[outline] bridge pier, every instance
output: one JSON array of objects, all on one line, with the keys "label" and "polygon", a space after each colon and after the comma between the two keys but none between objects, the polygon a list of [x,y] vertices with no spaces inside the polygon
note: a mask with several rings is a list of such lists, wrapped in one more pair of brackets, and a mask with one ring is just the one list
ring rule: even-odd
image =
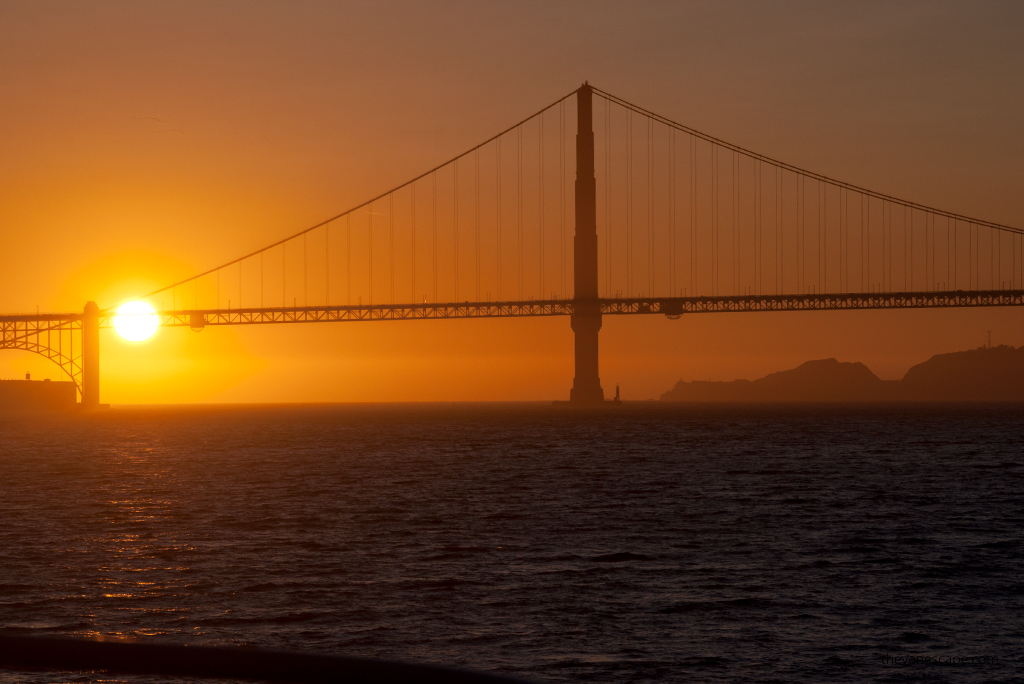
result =
[{"label": "bridge pier", "polygon": [[575,338],[575,375],[569,401],[575,404],[590,404],[603,403],[604,397],[599,375],[599,331],[602,325],[598,286],[598,250],[596,226],[596,191],[594,137],[592,119],[592,89],[586,82],[577,92],[578,123],[576,141],[575,220],[574,251],[574,297],[571,324]]},{"label": "bridge pier", "polygon": [[99,307],[94,301],[86,302],[83,314],[82,331],[82,408],[87,409],[99,408]]}]

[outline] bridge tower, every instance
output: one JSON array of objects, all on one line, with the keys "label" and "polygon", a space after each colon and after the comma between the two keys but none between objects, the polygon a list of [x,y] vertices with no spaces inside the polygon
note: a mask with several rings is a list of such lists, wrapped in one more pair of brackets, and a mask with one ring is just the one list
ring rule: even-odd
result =
[{"label": "bridge tower", "polygon": [[100,311],[98,306],[93,300],[85,304],[82,322],[82,397],[81,406],[86,409],[99,407],[99,325]]},{"label": "bridge tower", "polygon": [[592,88],[586,83],[577,90],[578,123],[576,141],[575,220],[574,251],[574,298],[571,325],[575,338],[575,375],[569,401],[578,404],[594,404],[604,402],[604,397],[599,376],[599,331],[602,325],[598,286],[598,252],[596,222],[595,148],[592,115]]}]

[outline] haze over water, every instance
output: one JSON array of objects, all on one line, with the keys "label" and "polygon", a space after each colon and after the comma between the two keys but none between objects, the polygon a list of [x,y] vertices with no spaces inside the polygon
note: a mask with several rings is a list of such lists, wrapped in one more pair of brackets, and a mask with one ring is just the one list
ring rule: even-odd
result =
[{"label": "haze over water", "polygon": [[[0,413],[0,624],[12,632],[132,636],[199,644],[234,644],[456,664],[550,681],[1019,681],[1024,672],[1021,526],[1024,521],[1023,419],[1017,406],[696,407],[636,404],[609,411],[569,411],[547,405],[473,405],[119,408],[94,416]],[[996,656],[999,665],[902,666],[884,663],[884,655]],[[98,676],[7,673],[0,681],[99,681]]]}]

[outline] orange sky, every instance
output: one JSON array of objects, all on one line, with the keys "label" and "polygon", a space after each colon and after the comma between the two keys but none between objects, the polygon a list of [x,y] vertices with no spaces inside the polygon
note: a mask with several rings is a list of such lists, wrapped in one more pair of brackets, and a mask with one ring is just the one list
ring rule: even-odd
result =
[{"label": "orange sky", "polygon": [[[325,219],[460,152],[576,87],[584,79],[664,115],[735,143],[831,176],[919,202],[1015,226],[1024,226],[1024,57],[1017,48],[1024,12],[1019,3],[904,3],[872,6],[807,3],[450,3],[425,9],[422,3],[252,2],[0,2],[0,312],[79,309],[88,298],[112,306],[125,296],[210,267]],[[374,323],[162,331],[148,344],[127,344],[107,330],[103,337],[102,400],[116,403],[167,401],[359,401],[565,398],[573,376],[569,320],[557,319]],[[979,346],[990,329],[995,343],[1024,344],[1023,311],[1009,310],[750,314],[604,319],[601,374],[607,395],[620,383],[625,398],[652,398],[680,379],[755,377],[817,357],[864,361],[883,378],[894,378],[934,353]],[[55,365],[19,352],[1,351],[0,377],[58,377]]]}]

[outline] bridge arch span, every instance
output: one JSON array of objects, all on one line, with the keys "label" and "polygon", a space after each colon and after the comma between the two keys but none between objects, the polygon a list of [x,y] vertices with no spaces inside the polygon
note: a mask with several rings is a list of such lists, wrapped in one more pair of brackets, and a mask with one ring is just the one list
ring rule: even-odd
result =
[{"label": "bridge arch span", "polygon": [[37,354],[55,363],[70,380],[75,384],[78,396],[82,397],[82,357],[81,342],[82,314],[51,314],[47,315],[4,316],[0,318],[0,350],[20,350]]}]

